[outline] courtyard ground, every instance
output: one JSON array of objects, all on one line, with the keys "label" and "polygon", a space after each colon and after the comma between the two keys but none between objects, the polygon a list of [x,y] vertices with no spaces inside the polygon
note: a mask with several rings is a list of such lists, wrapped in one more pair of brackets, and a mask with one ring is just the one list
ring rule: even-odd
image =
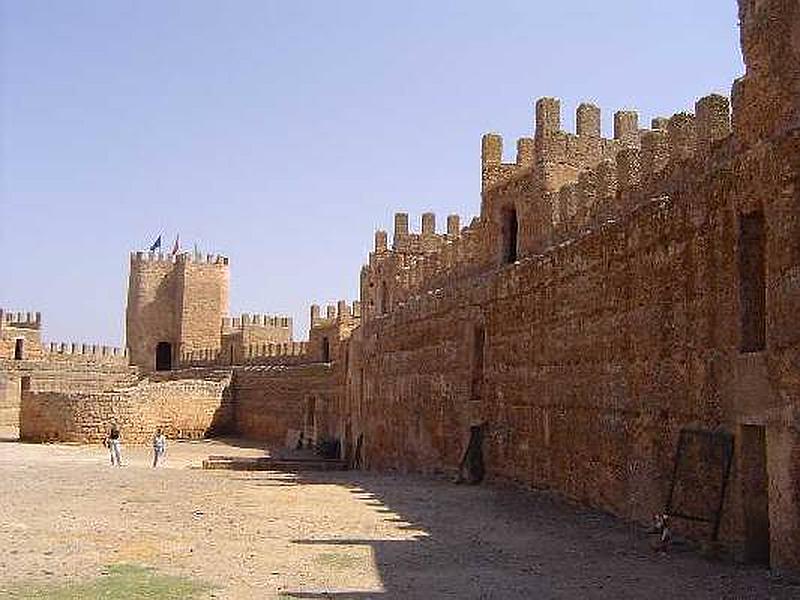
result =
[{"label": "courtyard ground", "polygon": [[258,456],[264,450],[238,442],[200,441],[172,443],[164,468],[150,469],[147,448],[125,448],[125,467],[110,468],[103,447],[0,443],[0,598],[224,598],[237,600],[275,598],[499,598],[800,598],[800,587],[794,582],[770,576],[767,570],[707,560],[685,549],[663,556],[651,552],[649,535],[605,515],[580,510],[542,495],[491,486],[457,486],[441,479],[348,472],[297,475],[260,472],[205,471],[197,468],[208,454]]}]

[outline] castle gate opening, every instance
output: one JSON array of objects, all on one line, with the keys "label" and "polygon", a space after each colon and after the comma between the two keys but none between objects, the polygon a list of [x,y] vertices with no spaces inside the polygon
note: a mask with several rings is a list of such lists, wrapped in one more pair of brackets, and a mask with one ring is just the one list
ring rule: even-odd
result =
[{"label": "castle gate opening", "polygon": [[172,369],[172,347],[170,343],[162,341],[157,344],[156,349],[156,371],[168,371]]}]

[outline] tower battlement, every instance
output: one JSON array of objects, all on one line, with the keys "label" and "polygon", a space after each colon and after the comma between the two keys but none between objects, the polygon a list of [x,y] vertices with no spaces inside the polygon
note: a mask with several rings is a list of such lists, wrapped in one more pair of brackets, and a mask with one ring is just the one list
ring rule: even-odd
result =
[{"label": "tower battlement", "polygon": [[292,329],[292,318],[284,315],[275,315],[259,314],[243,313],[237,317],[222,317],[222,329],[223,333],[239,330],[245,327],[254,327],[273,328]]},{"label": "tower battlement", "polygon": [[132,265],[135,263],[170,263],[174,264],[181,263],[211,264],[228,266],[229,261],[228,257],[222,255],[214,254],[188,253],[188,252],[175,254],[159,252],[134,251],[130,256]]},{"label": "tower battlement", "polygon": [[591,167],[605,159],[613,159],[617,152],[626,147],[639,147],[644,130],[640,129],[638,112],[630,110],[618,110],[613,115],[613,138],[603,138],[602,133],[602,114],[600,108],[589,102],[580,103],[576,108],[574,133],[563,131],[561,124],[561,102],[559,98],[543,97],[534,102],[534,136],[518,138],[516,159],[514,163],[503,162],[503,137],[496,133],[483,134],[481,145],[481,157],[482,189],[483,193],[516,177],[532,177],[549,189],[557,189],[578,171]]},{"label": "tower battlement", "polygon": [[14,312],[4,309],[0,309],[0,327],[8,327],[32,329],[40,329],[42,324],[41,313],[37,311],[35,312]]},{"label": "tower battlement", "polygon": [[[133,252],[130,256],[130,268],[126,317],[126,338],[132,364],[147,371],[159,368],[170,368],[183,353],[197,349],[221,346],[221,319],[228,313],[229,259],[220,254],[181,253],[176,255],[151,252]],[[160,350],[160,364],[157,359]]]}]

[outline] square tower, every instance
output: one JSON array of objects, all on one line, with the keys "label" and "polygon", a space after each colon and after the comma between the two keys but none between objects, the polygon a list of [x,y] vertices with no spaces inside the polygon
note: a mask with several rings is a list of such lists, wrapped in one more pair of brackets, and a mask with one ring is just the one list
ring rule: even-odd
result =
[{"label": "square tower", "polygon": [[229,283],[229,262],[226,257],[213,255],[195,256],[187,253],[174,256],[141,252],[131,253],[126,320],[126,340],[131,364],[148,371],[171,369],[183,353],[205,349],[220,349],[222,318],[228,311]]}]

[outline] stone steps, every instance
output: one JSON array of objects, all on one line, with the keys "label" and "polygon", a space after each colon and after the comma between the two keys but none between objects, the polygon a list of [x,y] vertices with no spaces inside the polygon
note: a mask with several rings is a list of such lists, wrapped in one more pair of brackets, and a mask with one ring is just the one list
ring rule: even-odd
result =
[{"label": "stone steps", "polygon": [[337,459],[327,459],[316,457],[277,458],[268,456],[258,457],[212,456],[203,461],[203,469],[218,470],[261,471],[338,471],[347,470],[347,464],[345,460]]}]

